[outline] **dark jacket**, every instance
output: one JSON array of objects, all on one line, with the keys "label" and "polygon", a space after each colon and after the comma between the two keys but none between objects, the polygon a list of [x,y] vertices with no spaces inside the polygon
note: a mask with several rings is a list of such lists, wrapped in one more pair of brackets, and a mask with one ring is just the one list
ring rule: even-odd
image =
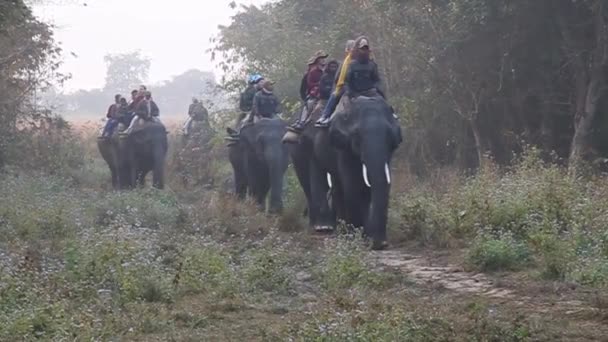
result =
[{"label": "dark jacket", "polygon": [[131,113],[132,112],[136,112],[138,108],[140,102],[146,98],[142,95],[137,95],[136,98],[129,103],[128,107]]},{"label": "dark jacket", "polygon": [[263,91],[258,91],[255,96],[253,103],[253,107],[251,119],[255,116],[263,117],[268,118],[272,117],[280,112],[280,102],[274,94]]},{"label": "dark jacket", "polygon": [[324,100],[328,100],[330,97],[333,89],[334,89],[336,73],[334,72],[330,72],[326,71],[323,74],[322,78],[321,76],[320,87],[320,99]]},{"label": "dark jacket", "polygon": [[249,112],[252,110],[254,97],[257,91],[253,85],[249,85],[245,90],[243,93],[241,93],[239,104],[239,109],[243,112]]},{"label": "dark jacket", "polygon": [[198,103],[193,103],[189,106],[188,115],[194,119],[195,120],[199,121],[206,120],[208,116],[208,112],[207,110],[201,102],[196,102]]},{"label": "dark jacket", "polygon": [[355,97],[360,95],[360,94],[374,89],[380,91],[379,89],[381,82],[377,65],[372,59],[363,63],[357,60],[353,60],[350,65],[347,74],[345,84],[345,92],[350,97]]},{"label": "dark jacket", "polygon": [[[136,112],[138,116],[142,118],[146,118],[155,117],[160,115],[159,108],[153,100],[149,100],[143,99],[145,100],[140,101],[138,105],[137,110]],[[150,103],[150,108],[148,108],[148,103]]]}]

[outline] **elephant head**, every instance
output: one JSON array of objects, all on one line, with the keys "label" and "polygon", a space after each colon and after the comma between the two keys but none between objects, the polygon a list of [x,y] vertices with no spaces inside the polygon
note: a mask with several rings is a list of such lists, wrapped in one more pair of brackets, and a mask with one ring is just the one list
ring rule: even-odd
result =
[{"label": "elephant head", "polygon": [[120,138],[119,148],[122,161],[121,164],[125,166],[120,178],[129,179],[129,188],[138,185],[143,185],[145,177],[151,170],[153,174],[153,186],[160,189],[164,188],[165,176],[165,160],[168,149],[167,131],[162,124],[152,123],[146,123],[145,126],[131,133],[127,136]]},{"label": "elephant head", "polygon": [[286,131],[286,124],[283,120],[276,118],[274,119],[262,119],[253,125],[249,125],[242,128],[239,137],[239,146],[244,154],[245,166],[249,189],[260,205],[263,205],[268,191],[270,191],[270,212],[278,212],[282,210],[283,204],[282,200],[284,176],[288,165],[288,154],[287,147],[282,143],[282,139]]},{"label": "elephant head", "polygon": [[356,175],[354,182],[359,183],[350,185],[368,190],[370,201],[367,205],[369,212],[364,223],[365,233],[376,242],[386,242],[386,227],[391,178],[390,165],[393,153],[402,142],[401,129],[388,104],[382,98],[369,98],[363,97],[354,100],[351,104],[348,115],[338,115],[332,123],[330,129],[330,142],[343,154],[347,154],[348,165],[344,165]]}]

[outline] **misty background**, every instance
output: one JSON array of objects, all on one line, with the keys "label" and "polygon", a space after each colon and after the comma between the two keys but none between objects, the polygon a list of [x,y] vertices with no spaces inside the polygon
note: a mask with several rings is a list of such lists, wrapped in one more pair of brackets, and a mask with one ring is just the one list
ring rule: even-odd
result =
[{"label": "misty background", "polygon": [[181,0],[169,1],[119,0],[85,1],[59,0],[33,4],[34,15],[54,26],[55,38],[63,50],[62,63],[58,71],[68,77],[63,82],[38,95],[38,101],[44,106],[52,107],[70,118],[77,117],[87,119],[103,118],[108,105],[112,103],[115,93],[129,98],[130,90],[141,84],[146,84],[161,107],[161,116],[183,118],[192,97],[199,97],[211,111],[227,110],[234,107],[234,102],[229,95],[218,86],[218,80],[223,76],[223,72],[212,59],[209,51],[211,38],[218,33],[218,26],[230,23],[230,18],[243,6],[260,5],[269,1],[263,0],[247,0],[236,2],[226,0],[216,1]]}]

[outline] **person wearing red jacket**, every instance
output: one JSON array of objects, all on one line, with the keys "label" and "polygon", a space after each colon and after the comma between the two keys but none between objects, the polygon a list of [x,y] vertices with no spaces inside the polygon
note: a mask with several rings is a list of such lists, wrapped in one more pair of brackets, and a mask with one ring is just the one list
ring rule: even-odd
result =
[{"label": "person wearing red jacket", "polygon": [[[325,60],[329,55],[319,50],[308,62],[308,70],[303,80],[302,95],[305,95],[303,108],[300,117],[292,127],[296,131],[301,131],[308,119],[309,114],[311,113],[320,96],[320,84],[325,65]],[[303,88],[305,83],[305,89]]]},{"label": "person wearing red jacket", "polygon": [[114,97],[115,101],[112,105],[110,105],[106,114],[107,119],[108,119],[106,123],[102,132],[102,137],[107,137],[111,136],[118,125],[119,121],[118,114],[118,110],[120,106],[120,101],[122,97],[119,93]]}]

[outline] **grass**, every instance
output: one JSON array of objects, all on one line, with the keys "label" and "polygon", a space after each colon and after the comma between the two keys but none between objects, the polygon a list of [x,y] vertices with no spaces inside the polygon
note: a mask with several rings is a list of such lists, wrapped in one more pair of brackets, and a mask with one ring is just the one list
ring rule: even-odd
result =
[{"label": "grass", "polygon": [[547,279],[567,280],[596,286],[604,286],[603,277],[598,274],[608,258],[606,247],[606,225],[608,219],[607,184],[605,177],[589,178],[575,178],[568,175],[567,171],[557,166],[543,163],[540,159],[538,151],[531,150],[506,171],[491,167],[468,179],[445,177],[450,181],[439,186],[442,190],[432,190],[424,184],[402,196],[397,195],[393,203],[394,236],[415,240],[424,246],[440,248],[463,247],[468,248],[468,259],[471,265],[483,271],[516,270],[527,268],[536,270]]},{"label": "grass", "polygon": [[[88,138],[81,138],[82,163],[54,163],[52,167],[24,170],[22,165],[13,165],[0,174],[0,192],[12,195],[0,197],[0,340],[159,340],[196,341],[200,340],[329,341],[523,341],[556,340],[564,334],[582,339],[602,336],[602,329],[581,329],[567,325],[574,318],[562,315],[557,309],[538,317],[533,308],[522,308],[514,301],[497,304],[474,295],[464,296],[428,285],[415,284],[400,270],[376,266],[358,233],[318,239],[305,230],[306,220],[301,215],[304,203],[292,170],[287,174],[285,212],[278,217],[259,212],[253,203],[237,201],[223,191],[220,181],[226,174],[222,146],[213,146],[208,188],[184,186],[178,173],[171,171],[168,191],[146,189],[129,192],[112,192],[105,190],[107,174]],[[600,293],[608,286],[608,236],[604,228],[608,215],[605,178],[571,179],[559,168],[541,163],[532,152],[509,170],[487,169],[470,178],[456,176],[442,177],[444,183],[409,182],[405,193],[397,178],[390,213],[390,235],[396,245],[414,240],[426,250],[463,251],[467,266],[482,272],[528,272],[553,282],[573,283]],[[57,148],[73,148],[63,140]],[[40,159],[27,165],[46,162]]]}]

